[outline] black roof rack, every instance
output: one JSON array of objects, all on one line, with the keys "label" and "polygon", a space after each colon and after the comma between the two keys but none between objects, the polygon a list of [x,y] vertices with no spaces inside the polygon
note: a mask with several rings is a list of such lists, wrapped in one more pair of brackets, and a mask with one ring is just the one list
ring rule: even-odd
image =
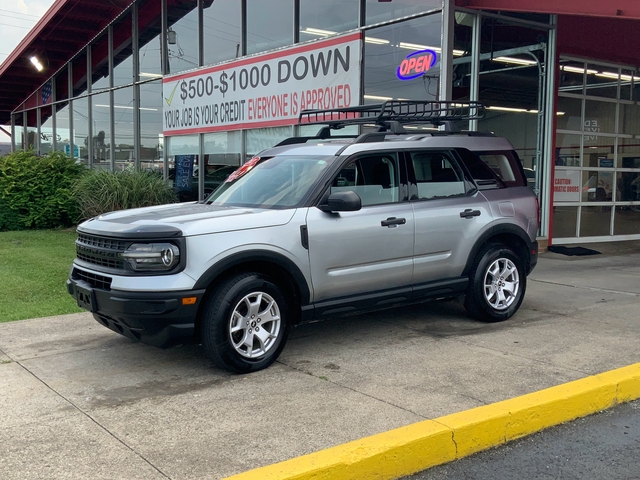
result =
[{"label": "black roof rack", "polygon": [[379,127],[379,131],[397,131],[394,133],[404,133],[401,124],[408,124],[429,123],[437,126],[458,120],[468,120],[484,118],[485,108],[481,102],[467,102],[402,100],[391,100],[380,104],[357,106],[333,109],[302,110],[299,117],[299,125],[320,124],[328,125],[332,128],[341,128],[347,125],[369,124],[373,123]]},{"label": "black roof rack", "polygon": [[[480,102],[466,102],[403,100],[393,100],[378,104],[331,109],[310,109],[302,110],[299,117],[298,125],[325,125],[316,136],[294,137],[284,140],[275,146],[305,143],[310,140],[333,140],[349,138],[353,138],[355,143],[362,143],[383,141],[386,135],[397,135],[408,134],[402,124],[422,124],[427,123],[436,126],[444,126],[442,134],[459,133],[460,131],[453,122],[457,120],[463,120],[482,119],[485,114],[485,106]],[[359,135],[331,136],[331,130],[341,129],[349,125],[362,125],[373,124],[377,126],[376,132]]]}]

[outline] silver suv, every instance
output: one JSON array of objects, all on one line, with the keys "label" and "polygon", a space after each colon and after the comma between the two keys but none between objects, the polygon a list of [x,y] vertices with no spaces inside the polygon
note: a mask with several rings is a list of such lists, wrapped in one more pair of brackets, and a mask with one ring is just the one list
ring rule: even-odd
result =
[{"label": "silver suv", "polygon": [[[538,204],[510,142],[489,134],[461,133],[450,121],[481,117],[483,105],[396,101],[379,105],[324,111],[304,111],[300,122],[327,124],[317,136],[288,139],[245,163],[203,202],[166,205],[108,213],[79,224],[76,256],[67,284],[78,305],[92,312],[98,322],[126,337],[163,347],[196,339],[216,366],[235,372],[249,372],[267,367],[280,355],[292,326],[302,321],[463,295],[468,313],[481,321],[493,322],[508,319],[517,311],[525,295],[526,278],[537,262]],[[329,135],[347,124],[374,125],[378,131],[351,138]],[[438,130],[408,133],[403,125],[428,123],[440,126]]]}]

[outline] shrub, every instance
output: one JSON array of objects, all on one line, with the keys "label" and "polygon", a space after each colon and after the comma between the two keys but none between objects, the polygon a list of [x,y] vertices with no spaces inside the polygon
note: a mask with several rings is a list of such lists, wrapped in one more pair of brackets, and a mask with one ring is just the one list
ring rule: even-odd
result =
[{"label": "shrub", "polygon": [[90,171],[79,179],[74,188],[80,212],[80,219],[87,219],[111,211],[150,206],[176,202],[177,198],[171,187],[156,173],[128,168],[120,172],[110,172],[103,170]]},{"label": "shrub", "polygon": [[18,151],[0,158],[0,230],[8,230],[28,228],[51,228],[71,225],[76,221],[78,214],[77,206],[73,195],[73,185],[84,172],[84,167],[60,152],[53,152],[40,157],[30,151]]}]

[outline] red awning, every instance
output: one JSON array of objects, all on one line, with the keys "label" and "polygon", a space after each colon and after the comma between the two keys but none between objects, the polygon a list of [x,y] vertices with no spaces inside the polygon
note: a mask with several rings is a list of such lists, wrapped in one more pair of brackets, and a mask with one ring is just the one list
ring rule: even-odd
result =
[{"label": "red awning", "polygon": [[640,0],[617,0],[613,1],[591,0],[531,0],[527,1],[519,0],[456,0],[456,6],[478,9],[538,13],[562,14],[584,16],[611,17],[634,19],[640,19]]}]

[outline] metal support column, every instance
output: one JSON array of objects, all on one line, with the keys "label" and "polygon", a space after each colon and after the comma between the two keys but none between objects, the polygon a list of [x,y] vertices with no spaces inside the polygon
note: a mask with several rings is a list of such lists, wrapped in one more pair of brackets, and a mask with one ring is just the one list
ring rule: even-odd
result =
[{"label": "metal support column", "polygon": [[11,113],[11,152],[15,152],[16,150],[16,141],[15,143],[16,128],[15,115]]},{"label": "metal support column", "polygon": [[[556,28],[551,28],[549,32],[547,55],[546,76],[546,113],[544,138],[545,138],[543,161],[541,176],[542,184],[540,189],[541,219],[540,235],[547,238],[549,234],[550,215],[552,214],[551,195],[553,166],[555,155],[553,142],[555,123],[555,113],[556,81],[557,32]],[[557,15],[551,15],[551,25],[555,27],[557,24]]]},{"label": "metal support column", "polygon": [[109,124],[110,134],[110,148],[109,161],[110,165],[109,168],[111,172],[115,172],[115,116],[114,93],[113,89],[114,85],[114,79],[113,75],[114,67],[113,44],[113,26],[111,23],[108,27],[108,60],[109,82],[109,104],[110,120]]},{"label": "metal support column", "polygon": [[[482,18],[480,14],[474,15],[472,30],[472,43],[470,77],[470,101],[479,101],[479,82],[480,60],[481,32]],[[478,131],[478,119],[469,120],[469,130],[474,131]]]},{"label": "metal support column", "polygon": [[439,89],[439,96],[438,100],[449,101],[452,99],[453,48],[454,38],[455,14],[455,0],[443,0],[442,23],[441,39],[442,40],[440,82]]},{"label": "metal support column", "polygon": [[137,83],[139,80],[139,52],[138,29],[138,4],[136,1],[132,6],[132,48],[133,72],[132,79],[134,83],[133,92],[133,102],[134,108],[133,112],[134,154],[134,166],[136,170],[140,168],[141,139],[140,126],[140,87]]},{"label": "metal support column", "polygon": [[87,141],[88,161],[88,165],[92,167],[94,159],[93,144],[93,123],[92,100],[91,94],[92,86],[92,58],[91,45],[86,46],[87,58],[86,73],[87,95],[87,104],[88,136]]},{"label": "metal support column", "polygon": [[56,78],[54,75],[51,79],[52,90],[51,95],[52,120],[52,150],[53,152],[57,151],[57,132],[56,109]]},{"label": "metal support column", "polygon": [[68,62],[68,76],[67,80],[68,84],[68,92],[67,96],[69,99],[68,105],[69,129],[69,157],[76,158],[75,154],[74,141],[73,116],[74,118],[73,105],[73,100],[71,100],[73,96],[73,62]]}]

